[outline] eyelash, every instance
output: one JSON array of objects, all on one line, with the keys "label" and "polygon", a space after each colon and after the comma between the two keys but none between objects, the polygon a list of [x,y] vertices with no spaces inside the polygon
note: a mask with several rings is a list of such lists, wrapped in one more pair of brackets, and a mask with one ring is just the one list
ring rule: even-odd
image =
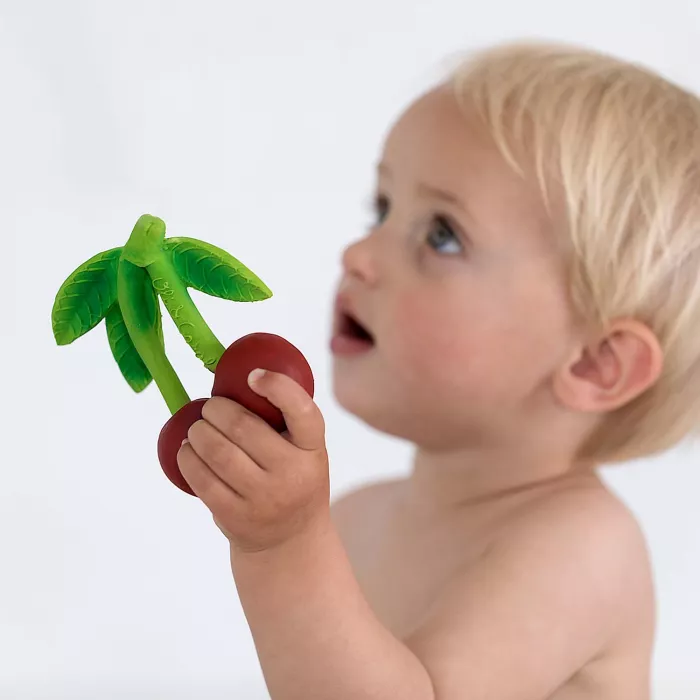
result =
[{"label": "eyelash", "polygon": [[[431,230],[428,235],[428,240],[435,230],[433,227],[437,224],[438,228],[443,231],[447,231],[455,242],[459,245],[460,250],[457,252],[464,252],[464,243],[456,231],[454,226],[448,216],[437,214],[431,218]],[[377,226],[381,224],[388,214],[389,204],[388,198],[382,195],[379,195],[373,198],[370,208],[376,219],[372,226]],[[435,246],[429,242],[427,243],[437,254],[439,251]],[[451,255],[455,255],[454,251]]]}]

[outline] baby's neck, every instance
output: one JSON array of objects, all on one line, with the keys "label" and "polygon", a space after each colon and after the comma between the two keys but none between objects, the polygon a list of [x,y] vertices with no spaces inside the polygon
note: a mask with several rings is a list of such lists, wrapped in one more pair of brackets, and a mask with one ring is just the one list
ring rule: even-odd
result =
[{"label": "baby's neck", "polygon": [[544,488],[554,483],[587,476],[597,478],[594,465],[575,464],[571,459],[561,455],[540,455],[508,454],[499,451],[479,449],[437,454],[418,449],[414,457],[413,466],[404,491],[407,502],[421,511],[439,513],[503,499],[528,491]]}]

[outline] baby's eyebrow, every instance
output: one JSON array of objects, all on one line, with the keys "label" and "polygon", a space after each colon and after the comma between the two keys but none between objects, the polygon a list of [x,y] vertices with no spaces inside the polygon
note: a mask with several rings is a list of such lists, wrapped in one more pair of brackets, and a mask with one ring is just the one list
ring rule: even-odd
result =
[{"label": "baby's eyebrow", "polygon": [[[433,198],[452,205],[467,213],[467,208],[461,199],[453,193],[443,189],[423,183],[418,183],[416,188],[419,194]],[[377,173],[391,180],[391,171],[386,164],[380,162],[377,166]]]},{"label": "baby's eyebrow", "polygon": [[466,213],[466,208],[461,199],[457,195],[442,189],[422,183],[418,183],[417,189],[421,195],[427,196],[452,205],[460,209]]}]

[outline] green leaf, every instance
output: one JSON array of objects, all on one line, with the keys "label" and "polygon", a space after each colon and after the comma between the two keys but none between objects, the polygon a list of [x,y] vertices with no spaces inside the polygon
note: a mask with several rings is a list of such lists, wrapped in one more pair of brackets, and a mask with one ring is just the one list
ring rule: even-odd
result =
[{"label": "green leaf", "polygon": [[152,377],[134,346],[129,334],[118,304],[115,303],[106,316],[106,326],[109,344],[114,358],[123,376],[134,391],[138,393],[144,390],[152,382]]},{"label": "green leaf", "polygon": [[[130,336],[120,308],[118,302],[112,306],[106,317],[106,324],[108,339],[113,356],[123,376],[134,391],[138,393],[142,392],[152,381],[152,376],[139,354]],[[144,316],[144,320],[150,327],[154,326],[161,346],[164,350],[164,340],[160,307],[150,279],[147,275],[142,275],[143,291],[138,294],[137,303]]]},{"label": "green leaf", "polygon": [[174,268],[185,285],[212,296],[233,301],[246,302],[259,301],[273,296],[271,290],[250,270],[242,263],[227,252],[210,244],[190,238],[174,237],[165,240],[165,250],[170,253]]},{"label": "green leaf", "polygon": [[57,345],[68,345],[95,327],[105,316],[116,300],[117,296],[117,272],[122,248],[116,248],[100,253],[89,259],[76,269],[62,284],[56,296],[52,311],[52,328]]}]

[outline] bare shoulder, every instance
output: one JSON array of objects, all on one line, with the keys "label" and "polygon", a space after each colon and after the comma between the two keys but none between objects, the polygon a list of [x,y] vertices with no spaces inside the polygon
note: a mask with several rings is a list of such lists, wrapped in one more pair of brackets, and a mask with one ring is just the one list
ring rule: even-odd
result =
[{"label": "bare shoulder", "polygon": [[[511,514],[482,556],[457,575],[440,595],[424,625],[406,641],[412,650],[424,661],[443,697],[464,697],[470,692],[497,697],[582,697],[647,698],[650,642],[650,570],[643,534],[631,511],[599,482],[591,480],[572,481],[529,500]],[[502,674],[503,667],[519,669],[517,674]]]},{"label": "bare shoulder", "polygon": [[338,522],[343,522],[346,518],[351,517],[359,509],[365,507],[371,503],[390,494],[396,490],[399,484],[403,483],[403,480],[397,479],[386,479],[358,486],[347,491],[336,498],[331,505],[331,510],[333,518]]},{"label": "bare shoulder", "polygon": [[585,524],[598,529],[613,527],[625,529],[629,535],[642,535],[635,517],[623,502],[608,489],[600,479],[591,477],[577,481],[566,482],[526,502],[521,509],[513,513],[513,526],[526,522],[534,525],[538,523],[547,524],[553,519],[567,523],[572,526]]},{"label": "bare shoulder", "polygon": [[582,584],[598,599],[600,609],[610,612],[609,640],[612,645],[629,636],[640,643],[654,635],[654,599],[652,567],[645,535],[634,513],[599,480],[594,479],[562,488],[533,501],[514,516],[504,529],[496,545],[506,552],[510,551],[514,558],[534,564],[567,560],[564,553],[569,552],[572,564],[578,569]]},{"label": "bare shoulder", "polygon": [[508,548],[510,541],[522,545],[525,541],[547,543],[553,548],[565,547],[573,549],[581,555],[591,556],[591,562],[603,567],[601,574],[612,583],[611,576],[616,571],[620,583],[628,591],[627,585],[639,581],[639,574],[649,570],[649,558],[646,540],[639,523],[629,508],[598,479],[591,479],[557,489],[532,501],[513,516],[504,529],[499,541],[501,546]]},{"label": "bare shoulder", "polygon": [[387,512],[387,505],[398,491],[398,487],[403,481],[399,479],[386,479],[359,486],[344,493],[335,499],[331,505],[331,517],[340,536],[351,556],[366,549],[375,537],[383,514]]}]

